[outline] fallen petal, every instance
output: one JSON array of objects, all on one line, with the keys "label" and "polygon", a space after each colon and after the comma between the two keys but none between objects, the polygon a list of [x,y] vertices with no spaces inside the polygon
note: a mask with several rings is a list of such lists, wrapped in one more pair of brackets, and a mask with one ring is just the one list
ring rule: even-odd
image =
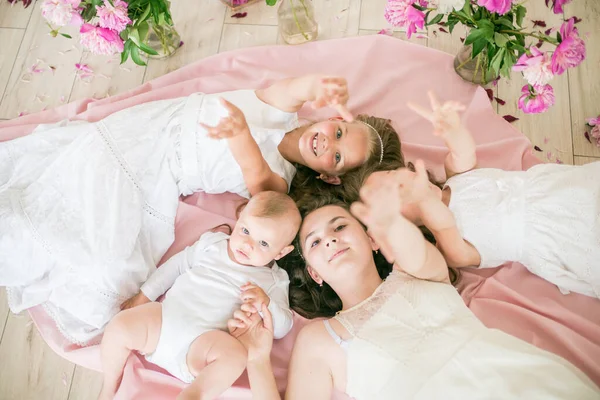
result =
[{"label": "fallen petal", "polygon": [[506,104],[507,103],[503,100],[497,97],[494,97],[495,101],[496,100],[498,104],[502,105],[502,106]]},{"label": "fallen petal", "polygon": [[542,27],[546,27],[547,26],[545,21],[541,20],[532,20],[533,24],[534,29],[536,26]]},{"label": "fallen petal", "polygon": [[243,18],[247,16],[247,12],[239,12],[234,14],[230,17],[233,18]]},{"label": "fallen petal", "polygon": [[494,93],[492,89],[486,88],[488,89],[485,89],[486,92],[491,103],[494,98]]},{"label": "fallen petal", "polygon": [[584,134],[585,137],[589,143],[592,143],[589,133],[586,131]]},{"label": "fallen petal", "polygon": [[449,33],[445,28],[441,27],[440,26],[439,31],[446,33]]},{"label": "fallen petal", "polygon": [[552,154],[553,156],[552,152],[548,151],[546,154],[547,159],[549,162],[552,158]]},{"label": "fallen petal", "polygon": [[511,123],[519,120],[520,119],[511,115],[504,115],[503,117],[507,122]]},{"label": "fallen petal", "polygon": [[393,31],[390,29],[381,29],[378,33],[378,34],[391,36],[393,35]]},{"label": "fallen petal", "polygon": [[542,152],[542,150],[539,146],[535,145],[537,146],[534,146],[534,150],[539,151],[537,152]]}]

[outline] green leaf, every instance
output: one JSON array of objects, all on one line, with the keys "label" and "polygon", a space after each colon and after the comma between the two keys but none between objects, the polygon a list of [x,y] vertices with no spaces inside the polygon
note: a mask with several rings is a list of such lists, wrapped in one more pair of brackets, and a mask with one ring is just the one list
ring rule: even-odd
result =
[{"label": "green leaf", "polygon": [[516,22],[519,27],[522,27],[524,18],[525,17],[527,12],[526,8],[521,5],[519,5],[516,10]]},{"label": "green leaf", "polygon": [[139,47],[140,43],[141,42],[139,33],[137,29],[134,28],[129,31],[129,38],[135,45]]},{"label": "green leaf", "polygon": [[142,42],[147,39],[146,38],[149,30],[149,24],[146,22],[142,22],[138,27],[138,34],[139,32],[140,41]]},{"label": "green leaf", "polygon": [[147,19],[150,13],[151,9],[151,5],[149,4],[148,4],[142,15],[137,19],[135,24],[136,26],[140,26],[142,23],[146,23],[146,19]]},{"label": "green leaf", "polygon": [[420,11],[425,11],[426,9],[426,8],[419,5],[415,3],[413,3],[412,6],[413,7]]},{"label": "green leaf", "polygon": [[456,21],[450,22],[448,22],[447,25],[449,29],[449,32],[452,33],[455,27],[458,22],[458,21],[454,20]]},{"label": "green leaf", "polygon": [[464,44],[467,45],[471,44],[477,40],[483,38],[483,31],[479,29],[471,29],[471,30],[465,40]]},{"label": "green leaf", "polygon": [[474,17],[473,16],[473,12],[470,1],[465,1],[465,3],[463,7],[462,12],[470,18]]},{"label": "green leaf", "polygon": [[153,55],[158,55],[158,52],[147,45],[145,43],[141,42],[139,46],[141,50],[148,54]]},{"label": "green leaf", "polygon": [[71,39],[72,39],[72,36],[69,35],[64,33],[60,33],[60,35],[66,38]]},{"label": "green leaf", "polygon": [[442,14],[438,14],[430,21],[425,25],[431,25],[439,23],[442,20],[444,15]]},{"label": "green leaf", "polygon": [[495,72],[494,73],[496,76],[500,70],[501,65],[503,61],[504,54],[506,53],[506,49],[505,48],[501,48],[495,55],[492,59],[490,63],[490,69]]},{"label": "green leaf", "polygon": [[473,42],[473,49],[472,56],[473,60],[486,46],[487,42],[487,40],[483,38],[480,38]]},{"label": "green leaf", "polygon": [[158,24],[159,22],[159,15],[161,14],[159,5],[157,1],[155,0],[150,0],[151,12],[155,23]]},{"label": "green leaf", "polygon": [[128,58],[132,44],[133,43],[129,40],[127,40],[124,45],[124,49],[122,53],[121,54],[121,62],[119,63],[123,64]]},{"label": "green leaf", "polygon": [[506,27],[512,30],[514,30],[516,29],[512,23],[512,21],[508,19],[503,17],[496,20],[495,22],[497,25],[501,25]]},{"label": "green leaf", "polygon": [[497,46],[502,47],[506,47],[506,45],[509,41],[509,37],[505,34],[496,32],[494,34],[494,40]]},{"label": "green leaf", "polygon": [[140,56],[138,47],[134,46],[132,46],[131,51],[131,57],[135,64],[139,65],[140,66],[146,66],[146,63],[142,60]]},{"label": "green leaf", "polygon": [[274,6],[276,4],[277,0],[266,0],[266,4],[270,6]]},{"label": "green leaf", "polygon": [[495,26],[492,22],[486,19],[482,19],[478,21],[477,20],[478,29],[482,32],[482,36],[487,39],[493,39]]},{"label": "green leaf", "polygon": [[510,42],[508,47],[511,49],[517,50],[519,54],[519,56],[526,52],[526,51],[525,47],[518,44],[514,42]]}]

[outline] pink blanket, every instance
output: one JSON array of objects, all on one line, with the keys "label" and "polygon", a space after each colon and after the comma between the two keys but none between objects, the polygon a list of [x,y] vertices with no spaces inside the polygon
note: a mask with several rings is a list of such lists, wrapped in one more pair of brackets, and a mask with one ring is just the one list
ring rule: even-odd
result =
[{"label": "pink blanket", "polygon": [[[367,113],[392,119],[400,133],[405,154],[409,160],[419,157],[440,177],[445,150],[441,141],[433,136],[427,123],[407,109],[406,102],[411,100],[426,105],[426,90],[434,89],[441,99],[458,100],[467,106],[465,118],[477,141],[480,165],[515,170],[526,169],[538,162],[532,155],[529,141],[494,112],[484,91],[476,86],[464,82],[454,73],[451,56],[437,51],[380,35],[311,43],[301,46],[276,46],[244,49],[211,57],[187,66],[123,94],[98,101],[84,99],[47,111],[0,123],[0,140],[7,140],[30,133],[37,124],[57,121],[65,118],[95,121],[117,110],[147,101],[184,96],[197,91],[210,93],[234,89],[262,87],[280,78],[314,72],[343,75],[348,79],[351,93],[350,108],[357,113]],[[600,381],[600,301],[575,294],[563,295],[552,285],[532,275],[519,265],[513,264],[498,269],[465,271],[459,287],[465,300],[473,312],[488,326],[502,330],[564,357],[587,373],[596,383]],[[232,220],[236,197],[230,195],[210,196],[195,195],[180,203],[176,225],[176,240],[165,258],[192,243],[208,228]],[[123,399],[173,399],[182,386],[180,382],[134,354],[127,364],[122,387],[117,397]],[[55,329],[53,323],[39,306],[29,310],[42,335],[52,348],[67,359],[86,367],[100,370],[98,346],[79,348],[66,342]],[[293,332],[274,346],[273,358],[279,386],[284,388],[288,360],[295,336],[304,322],[298,318]],[[222,398],[229,399],[250,399],[246,378],[242,377]],[[302,115],[319,118],[331,115],[327,110],[315,112],[307,108]]]}]

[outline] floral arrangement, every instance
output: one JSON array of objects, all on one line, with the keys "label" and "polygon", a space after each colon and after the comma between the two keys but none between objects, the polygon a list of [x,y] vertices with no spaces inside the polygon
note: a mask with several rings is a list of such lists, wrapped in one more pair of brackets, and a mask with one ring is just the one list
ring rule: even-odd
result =
[{"label": "floral arrangement", "polygon": [[[121,63],[125,62],[130,55],[133,61],[139,65],[146,65],[141,58],[141,52],[151,55],[158,55],[157,51],[145,43],[149,30],[153,29],[160,39],[163,46],[169,46],[166,35],[173,25],[169,9],[170,3],[166,0],[130,0],[129,3],[121,0],[44,0],[41,6],[42,14],[47,21],[53,37],[60,35],[71,38],[68,34],[58,32],[60,28],[67,25],[79,26],[80,40],[82,46],[95,54],[108,55],[121,53]],[[165,51],[171,50],[164,47]]]},{"label": "floral arrangement", "polygon": [[591,128],[589,134],[586,130],[585,137],[591,144],[593,139],[597,147],[600,147],[600,115],[594,118],[588,118],[586,121],[586,125]]},{"label": "floral arrangement", "polygon": [[[490,76],[496,79],[500,76],[509,77],[512,70],[521,72],[528,83],[522,89],[522,94],[518,103],[520,109],[527,113],[540,113],[545,111],[555,103],[553,87],[548,83],[556,75],[562,75],[567,69],[577,67],[586,57],[586,47],[575,25],[580,20],[572,18],[564,22],[560,28],[541,29],[546,27],[545,21],[533,21],[533,30],[527,30],[524,25],[524,19],[526,15],[526,0],[388,0],[384,16],[393,26],[405,28],[409,38],[419,29],[436,24],[442,26],[441,31],[448,32],[442,27],[447,27],[450,34],[458,23],[462,24],[470,30],[464,41],[465,46],[469,46],[471,54],[467,61],[476,60],[475,77],[479,67],[482,76]],[[563,6],[572,0],[545,0],[545,4],[556,14],[563,13]],[[555,46],[554,51],[541,50],[541,46],[545,43]],[[534,43],[527,43],[526,39],[534,39]],[[454,64],[457,71],[462,66]]]}]

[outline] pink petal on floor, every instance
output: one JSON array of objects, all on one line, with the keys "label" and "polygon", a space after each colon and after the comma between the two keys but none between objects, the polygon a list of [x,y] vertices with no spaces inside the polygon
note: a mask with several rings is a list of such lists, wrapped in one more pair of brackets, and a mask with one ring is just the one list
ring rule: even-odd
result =
[{"label": "pink petal on floor", "polygon": [[60,102],[63,103],[65,102],[65,96],[64,95],[60,97]]},{"label": "pink petal on floor", "polygon": [[66,373],[63,372],[61,378],[62,376],[62,382],[64,386],[67,386],[68,382],[68,381]]},{"label": "pink petal on floor", "polygon": [[21,117],[28,114],[28,112],[26,111],[22,111],[18,113],[18,117]]},{"label": "pink petal on floor", "polygon": [[547,159],[549,162],[552,158],[552,154],[553,156],[552,152],[548,151],[546,154]]},{"label": "pink petal on floor", "polygon": [[544,144],[546,144],[550,141],[549,140],[546,136],[544,139]]},{"label": "pink petal on floor", "polygon": [[381,29],[378,33],[378,34],[391,36],[393,35],[393,31],[390,29]]},{"label": "pink petal on floor", "polygon": [[93,70],[86,64],[76,63],[75,66],[75,68],[79,71],[86,73],[93,73]]},{"label": "pink petal on floor", "polygon": [[564,164],[562,160],[561,162],[561,160],[557,158],[555,162],[558,164]]}]

